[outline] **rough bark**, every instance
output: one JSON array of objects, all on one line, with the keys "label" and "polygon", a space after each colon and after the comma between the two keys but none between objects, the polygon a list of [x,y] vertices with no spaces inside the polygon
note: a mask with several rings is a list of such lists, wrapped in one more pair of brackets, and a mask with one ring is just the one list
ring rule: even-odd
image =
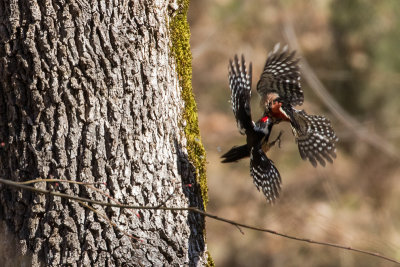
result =
[{"label": "rough bark", "polygon": [[[160,0],[94,1],[72,0],[64,1],[0,0],[0,141],[5,143],[0,149],[0,174],[2,178],[20,181],[38,178],[58,178],[88,182],[106,182],[99,188],[122,203],[140,205],[157,205],[175,191],[174,195],[168,202],[169,206],[195,206],[203,208],[201,190],[196,178],[196,167],[190,162],[186,147],[185,121],[183,115],[185,107],[178,78],[176,61],[171,49],[170,21],[181,6]],[[123,230],[143,240],[142,242],[131,239],[99,216],[75,202],[13,189],[0,185],[0,218],[6,226],[6,230],[14,239],[16,254],[25,255],[24,261],[35,266],[56,266],[60,265],[83,266],[122,266],[203,265],[207,260],[204,238],[204,218],[185,212],[153,211],[135,211],[96,207],[100,212],[104,213]],[[56,188],[49,184],[42,183],[35,186],[50,188],[66,193],[109,202],[107,197],[83,186],[60,183]],[[5,235],[0,235],[0,243],[4,243]],[[8,258],[13,264],[17,258]]]}]

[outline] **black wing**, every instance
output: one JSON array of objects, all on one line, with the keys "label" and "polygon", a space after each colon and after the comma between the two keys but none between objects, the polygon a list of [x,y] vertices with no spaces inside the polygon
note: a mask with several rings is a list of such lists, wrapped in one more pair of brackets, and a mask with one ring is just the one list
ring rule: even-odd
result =
[{"label": "black wing", "polygon": [[229,82],[231,93],[231,99],[233,112],[236,119],[239,130],[241,134],[245,134],[245,130],[253,130],[253,123],[251,117],[250,99],[251,95],[252,66],[250,62],[249,67],[249,72],[247,73],[244,56],[242,54],[241,63],[236,54],[233,63],[230,59],[229,70]]},{"label": "black wing", "polygon": [[272,203],[279,197],[280,191],[281,178],[279,172],[274,165],[272,161],[268,158],[266,156],[262,149],[258,146],[253,148],[252,149],[250,157],[250,172],[253,178],[254,183],[259,191],[260,189],[266,197],[268,202]]},{"label": "black wing", "polygon": [[300,73],[298,63],[299,59],[295,58],[295,51],[289,52],[286,45],[281,51],[280,46],[278,42],[275,46],[273,51],[269,54],[262,74],[257,86],[257,90],[263,99],[270,93],[277,93],[281,99],[283,99],[294,106],[303,104],[304,97],[300,82]]},{"label": "black wing", "polygon": [[306,114],[303,110],[299,111],[293,109],[293,112],[290,114],[291,118],[291,124],[298,146],[299,152],[303,160],[308,159],[312,164],[315,167],[318,161],[323,166],[325,166],[325,160],[326,160],[332,163],[332,158],[336,158],[336,152],[335,143],[338,142],[338,138],[335,133],[329,120],[323,116],[311,115]]}]

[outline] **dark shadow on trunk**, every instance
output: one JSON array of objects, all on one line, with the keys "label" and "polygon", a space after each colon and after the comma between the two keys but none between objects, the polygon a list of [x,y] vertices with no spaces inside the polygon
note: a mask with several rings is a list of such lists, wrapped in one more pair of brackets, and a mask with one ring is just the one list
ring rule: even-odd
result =
[{"label": "dark shadow on trunk", "polygon": [[[178,164],[177,168],[182,180],[182,189],[189,202],[189,207],[195,207],[201,210],[204,210],[204,204],[203,199],[201,196],[201,188],[196,178],[196,171],[194,166],[189,160],[188,155],[183,150],[175,138],[175,143],[178,159],[177,164]],[[197,266],[197,265],[205,250],[205,238],[203,229],[205,229],[205,219],[202,215],[190,211],[187,218],[187,222],[190,228],[190,235],[188,243],[189,245],[189,260],[190,266]]]}]

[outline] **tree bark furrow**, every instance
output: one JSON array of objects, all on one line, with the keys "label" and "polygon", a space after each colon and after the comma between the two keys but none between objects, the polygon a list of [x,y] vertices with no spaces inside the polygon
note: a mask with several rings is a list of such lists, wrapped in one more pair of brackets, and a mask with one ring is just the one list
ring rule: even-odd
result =
[{"label": "tree bark furrow", "polygon": [[[53,177],[86,182],[107,182],[99,188],[120,202],[128,204],[158,205],[174,191],[174,196],[167,202],[175,206],[203,206],[194,166],[190,163],[186,148],[186,139],[181,121],[184,107],[174,59],[170,51],[168,1],[157,0],[153,1],[44,1],[21,0],[17,1],[0,1],[0,12],[0,141],[7,145],[0,149],[0,176],[21,182],[28,179]],[[111,266],[197,265],[206,262],[204,239],[204,218],[187,212],[140,211],[140,219],[134,211],[96,207],[101,214],[105,214],[123,230],[142,239],[139,243],[129,238],[112,226],[100,216],[75,203],[57,198],[16,191],[0,185],[0,219],[4,221],[16,241],[14,255],[25,254],[24,260],[32,265]],[[73,195],[78,195],[104,201],[111,201],[107,197],[87,187],[72,184],[46,185],[42,183],[35,186],[52,188]]]}]

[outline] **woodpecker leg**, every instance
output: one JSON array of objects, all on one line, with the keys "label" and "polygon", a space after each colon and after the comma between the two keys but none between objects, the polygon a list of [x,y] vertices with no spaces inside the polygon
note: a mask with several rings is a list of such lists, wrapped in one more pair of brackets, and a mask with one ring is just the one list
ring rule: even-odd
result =
[{"label": "woodpecker leg", "polygon": [[262,149],[264,151],[265,155],[269,149],[273,146],[274,146],[277,141],[278,143],[278,147],[280,148],[281,137],[283,133],[283,131],[280,131],[280,132],[276,139],[273,141],[269,143],[265,142],[263,142]]},{"label": "woodpecker leg", "polygon": [[268,144],[269,145],[269,149],[270,148],[275,145],[276,142],[278,142],[278,146],[280,149],[281,145],[281,137],[283,133],[283,131],[280,131],[279,134],[274,141],[273,141]]}]

